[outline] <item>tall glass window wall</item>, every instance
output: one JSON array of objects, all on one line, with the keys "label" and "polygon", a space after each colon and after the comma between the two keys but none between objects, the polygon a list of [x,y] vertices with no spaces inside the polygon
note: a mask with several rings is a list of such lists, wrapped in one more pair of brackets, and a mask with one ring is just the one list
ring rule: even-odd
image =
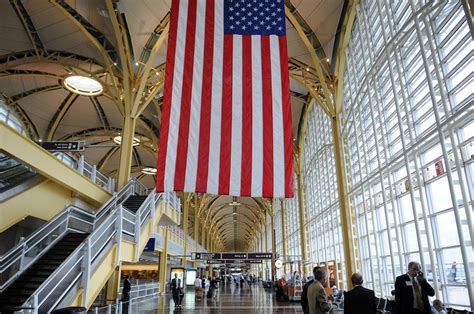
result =
[{"label": "tall glass window wall", "polygon": [[344,88],[343,137],[347,139],[350,175],[349,197],[355,210],[360,267],[366,284],[380,295],[389,295],[394,286],[395,277],[405,272],[408,261],[420,261],[429,282],[436,289],[436,297],[455,307],[472,307],[472,286],[474,270],[472,217],[474,188],[474,154],[473,75],[474,45],[463,7],[462,1],[387,1],[370,0],[360,2],[349,46],[346,52],[347,64],[344,75]]},{"label": "tall glass window wall", "polygon": [[329,273],[330,286],[336,285],[340,288],[347,288],[344,273],[344,261],[342,241],[342,233],[340,217],[334,156],[331,121],[319,106],[315,104],[309,114],[307,128],[305,135],[303,177],[305,189],[305,210],[306,220],[305,229],[307,236],[307,248],[310,264],[327,265]]}]

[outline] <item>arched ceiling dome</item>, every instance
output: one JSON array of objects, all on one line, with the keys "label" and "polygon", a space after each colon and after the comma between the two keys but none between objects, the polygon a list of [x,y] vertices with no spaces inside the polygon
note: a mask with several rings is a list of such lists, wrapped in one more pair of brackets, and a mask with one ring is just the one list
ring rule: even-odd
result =
[{"label": "arched ceiling dome", "polygon": [[[13,0],[0,2],[0,93],[5,97],[8,106],[14,107],[30,122],[30,136],[45,140],[84,140],[96,148],[87,148],[84,158],[97,165],[102,172],[114,175],[118,166],[119,149],[112,139],[120,134],[124,116],[116,101],[121,97],[114,85],[114,80],[121,80],[118,63],[109,64],[108,60],[119,60],[115,50],[117,43],[114,27],[110,21],[110,7],[114,8],[117,15],[124,23],[123,36],[131,47],[129,55],[135,71],[142,66],[139,61],[158,40],[162,27],[167,21],[171,0],[89,0],[85,1],[69,0]],[[318,55],[326,62],[332,61],[335,40],[343,9],[343,0],[285,0],[287,9],[296,17],[305,34],[312,42]],[[204,205],[221,232],[228,249],[244,248],[246,241],[263,208],[262,201],[249,198],[238,198],[237,214],[233,214],[232,197],[221,196]],[[132,175],[138,177],[147,186],[154,187],[154,176],[141,173],[142,168],[156,166],[160,123],[162,94],[159,90],[139,117],[135,135],[140,138],[140,145],[133,147]],[[293,124],[293,135],[297,136],[303,109],[310,97],[307,87],[297,82],[300,75],[313,76],[311,55],[294,26],[287,20],[287,36],[290,64]],[[94,97],[75,94],[64,88],[62,80],[71,75],[80,75],[94,78],[102,84],[104,91],[101,95]],[[151,89],[154,84],[161,84],[166,54],[166,39],[155,56],[147,88]],[[230,233],[237,227],[235,235]]]}]

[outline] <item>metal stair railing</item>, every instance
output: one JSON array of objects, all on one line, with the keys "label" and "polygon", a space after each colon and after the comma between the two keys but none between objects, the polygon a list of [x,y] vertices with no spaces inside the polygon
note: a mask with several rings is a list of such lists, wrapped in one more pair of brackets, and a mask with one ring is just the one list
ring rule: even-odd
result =
[{"label": "metal stair railing", "polygon": [[[105,313],[110,314],[121,314],[124,306],[130,308],[130,306],[141,301],[148,300],[159,296],[159,289],[160,285],[158,281],[154,283],[148,283],[137,285],[132,285],[130,293],[130,299],[127,301],[116,301],[116,303],[105,306],[92,308],[89,312],[95,314]],[[119,288],[122,289],[122,287]]]},{"label": "metal stair railing", "polygon": [[[87,306],[91,284],[91,276],[109,252],[116,246],[116,256],[115,265],[119,266],[122,246],[122,240],[125,236],[132,239],[135,244],[136,256],[138,256],[139,245],[141,238],[141,231],[147,222],[154,219],[156,205],[160,200],[169,204],[175,211],[179,213],[180,203],[179,198],[173,193],[157,193],[152,191],[134,215],[119,204],[107,215],[103,214],[101,222],[87,238],[33,294],[22,307],[34,310],[24,310],[19,313],[46,313],[59,306],[67,306],[78,293],[82,291],[83,306]],[[136,192],[141,193],[147,189],[134,183],[132,195]]]},{"label": "metal stair railing", "polygon": [[96,225],[100,224],[104,217],[136,191],[136,181],[132,180],[117,193],[114,193],[111,199],[104,204],[95,214],[83,210],[73,206],[68,207],[43,226],[24,239],[16,246],[0,257],[0,293],[11,283],[25,270],[35,262],[69,231],[76,231],[90,233]]}]

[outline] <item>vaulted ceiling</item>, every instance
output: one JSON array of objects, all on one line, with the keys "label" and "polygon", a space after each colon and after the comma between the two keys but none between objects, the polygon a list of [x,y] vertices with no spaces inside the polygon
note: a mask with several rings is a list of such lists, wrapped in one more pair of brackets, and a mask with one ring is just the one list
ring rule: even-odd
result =
[{"label": "vaulted ceiling", "polygon": [[[56,140],[86,140],[88,147],[84,154],[85,158],[106,174],[114,175],[118,167],[119,149],[112,139],[120,134],[123,122],[123,115],[117,102],[120,96],[114,88],[114,82],[121,79],[115,64],[108,64],[107,60],[114,60],[117,43],[110,17],[110,7],[114,8],[126,27],[123,31],[131,47],[129,57],[135,71],[143,71],[143,65],[139,61],[149,52],[150,44],[157,41],[170,9],[171,0],[12,0],[0,2],[0,91],[8,104],[27,125],[29,135],[35,139]],[[286,0],[286,6],[294,14],[319,55],[330,67],[339,22],[343,9],[343,0]],[[222,197],[209,198],[209,203],[205,205],[210,218],[217,225],[226,250],[245,250],[246,242],[263,210],[262,199]],[[154,177],[140,172],[145,167],[156,167],[161,111],[162,92],[159,87],[157,92],[139,117],[136,132],[141,141],[133,150],[132,175],[137,177],[148,187],[154,187]],[[290,61],[293,125],[293,135],[297,138],[303,109],[309,98],[308,88],[296,80],[301,73],[312,76],[311,55],[294,26],[287,20],[287,38]],[[89,75],[99,80],[105,87],[105,92],[98,97],[79,96],[70,92],[63,87],[63,79],[72,74]],[[162,85],[167,47],[165,42],[156,53],[152,66],[153,72],[147,82],[149,88]],[[238,201],[238,206],[228,205]]]}]

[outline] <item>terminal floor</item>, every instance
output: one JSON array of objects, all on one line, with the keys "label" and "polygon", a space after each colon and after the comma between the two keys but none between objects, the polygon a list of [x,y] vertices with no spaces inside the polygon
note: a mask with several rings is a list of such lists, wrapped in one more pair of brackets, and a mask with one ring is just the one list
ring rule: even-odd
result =
[{"label": "terminal floor", "polygon": [[249,289],[248,285],[242,289],[232,284],[221,287],[216,299],[214,300],[205,298],[200,301],[195,301],[195,294],[193,289],[188,289],[185,294],[181,308],[176,308],[170,295],[162,296],[142,301],[132,305],[128,313],[195,313],[302,313],[300,302],[277,302],[275,298],[275,293],[271,293],[270,290],[264,289],[260,286],[253,285]]}]

